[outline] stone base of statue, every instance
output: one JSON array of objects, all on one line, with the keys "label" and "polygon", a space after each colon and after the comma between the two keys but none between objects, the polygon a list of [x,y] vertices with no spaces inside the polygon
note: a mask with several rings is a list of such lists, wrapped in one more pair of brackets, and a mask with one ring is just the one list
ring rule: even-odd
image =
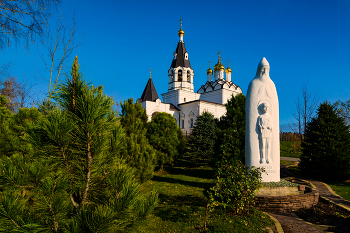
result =
[{"label": "stone base of statue", "polygon": [[245,150],[245,162],[248,167],[259,167],[264,168],[265,172],[262,175],[263,182],[276,182],[280,181],[280,155],[279,132],[279,106],[276,88],[269,76],[270,65],[264,57],[259,63],[256,76],[249,85],[246,100],[246,127]]}]

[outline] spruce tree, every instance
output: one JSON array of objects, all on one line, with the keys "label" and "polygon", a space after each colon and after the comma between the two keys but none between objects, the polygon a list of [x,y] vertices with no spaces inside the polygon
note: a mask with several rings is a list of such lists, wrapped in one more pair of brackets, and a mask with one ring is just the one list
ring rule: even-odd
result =
[{"label": "spruce tree", "polygon": [[11,232],[123,232],[147,217],[157,202],[157,195],[149,192],[145,192],[135,178],[135,170],[125,165],[118,156],[121,142],[124,135],[122,129],[118,123],[116,115],[112,110],[113,99],[104,95],[102,87],[94,88],[86,82],[78,71],[77,57],[72,68],[71,78],[67,77],[67,81],[60,85],[54,97],[60,108],[50,112],[35,125],[26,130],[27,140],[34,147],[34,152],[26,155],[18,153],[8,157],[2,157],[0,163],[0,231]]},{"label": "spruce tree", "polygon": [[317,110],[317,116],[312,119],[307,125],[304,136],[305,138],[302,144],[302,152],[300,166],[302,172],[306,175],[323,180],[342,180],[350,178],[350,137],[349,126],[347,126],[343,118],[338,115],[337,114],[333,106],[326,102],[326,103],[321,104]]},{"label": "spruce tree", "polygon": [[160,166],[160,170],[163,170],[163,164],[173,164],[175,160],[181,152],[183,144],[183,137],[182,133],[183,132],[179,133],[179,128],[174,117],[167,113],[161,112],[154,116],[149,124],[147,136],[148,134],[149,141],[153,148],[157,150],[157,157],[158,165]]},{"label": "spruce tree", "polygon": [[188,139],[186,149],[187,147],[187,154],[193,158],[191,159],[197,159],[210,161],[213,159],[215,152],[215,145],[217,133],[217,126],[216,121],[214,117],[211,113],[205,111],[197,117],[194,127],[191,134]]},{"label": "spruce tree", "polygon": [[234,160],[238,160],[244,164],[245,160],[245,105],[246,97],[242,93],[232,96],[225,105],[226,109],[226,113],[220,119],[218,123],[218,129],[217,154],[219,161],[220,157],[224,156],[228,159]]},{"label": "spruce tree", "polygon": [[121,146],[121,157],[126,160],[127,164],[132,167],[136,168],[138,171],[138,177],[142,183],[143,182],[152,178],[154,169],[156,164],[156,152],[150,144],[147,138],[147,116],[145,111],[142,107],[140,103],[133,103],[133,99],[131,98],[121,103],[121,113],[120,122],[125,132],[125,139]]}]

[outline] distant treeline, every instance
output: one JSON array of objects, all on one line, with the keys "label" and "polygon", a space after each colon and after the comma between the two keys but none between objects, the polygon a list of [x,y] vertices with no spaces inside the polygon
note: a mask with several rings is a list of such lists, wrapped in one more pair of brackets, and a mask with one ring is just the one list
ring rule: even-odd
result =
[{"label": "distant treeline", "polygon": [[298,133],[286,132],[280,132],[280,141],[301,141],[301,136],[302,136],[303,139],[304,135],[303,135],[299,136],[301,135]]}]

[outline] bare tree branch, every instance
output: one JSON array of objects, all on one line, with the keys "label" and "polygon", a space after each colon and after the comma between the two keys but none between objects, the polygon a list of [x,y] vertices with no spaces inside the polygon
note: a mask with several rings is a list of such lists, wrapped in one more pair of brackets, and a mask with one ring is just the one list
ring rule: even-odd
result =
[{"label": "bare tree branch", "polygon": [[3,50],[6,46],[10,46],[12,39],[17,44],[22,38],[25,42],[27,49],[30,43],[34,42],[37,36],[42,36],[44,32],[44,28],[47,23],[50,16],[49,10],[53,7],[55,7],[59,4],[61,0],[0,0],[0,50]]},{"label": "bare tree branch", "polygon": [[308,88],[307,83],[303,86],[302,93],[302,98],[301,100],[298,96],[296,101],[295,104],[295,109],[292,110],[292,114],[295,120],[294,122],[288,124],[293,132],[298,134],[300,137],[301,142],[303,139],[303,137],[307,124],[311,120],[315,113],[315,111],[319,103],[319,101],[317,95],[312,94]]},{"label": "bare tree branch", "polygon": [[347,125],[350,125],[350,100],[349,100],[345,102],[338,100],[334,105],[334,106],[336,109],[337,114],[342,117]]},{"label": "bare tree branch", "polygon": [[[45,67],[45,71],[49,72],[49,78],[43,78],[49,82],[48,93],[47,93],[49,102],[51,100],[52,94],[55,90],[60,77],[70,68],[66,64],[67,59],[71,56],[73,50],[81,44],[83,38],[77,42],[75,41],[76,27],[74,15],[73,16],[71,25],[67,27],[64,23],[63,16],[61,15],[54,31],[49,30],[45,36],[46,40],[43,41],[41,45],[45,48],[45,52],[41,52],[41,57]],[[43,75],[39,72],[41,77],[46,77]]]},{"label": "bare tree branch", "polygon": [[31,85],[26,81],[19,82],[16,77],[12,76],[11,77],[10,71],[11,67],[11,63],[7,63],[9,64],[2,65],[0,68],[0,95],[4,95],[6,97],[8,101],[6,105],[9,110],[13,112],[17,112],[18,108],[25,107],[28,103],[29,99],[33,99],[33,98],[30,94],[31,89],[34,85]]}]

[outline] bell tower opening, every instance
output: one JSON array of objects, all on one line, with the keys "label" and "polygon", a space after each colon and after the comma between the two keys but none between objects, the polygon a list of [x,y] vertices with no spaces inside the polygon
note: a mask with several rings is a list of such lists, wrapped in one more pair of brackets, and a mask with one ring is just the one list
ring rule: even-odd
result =
[{"label": "bell tower opening", "polygon": [[178,81],[182,81],[182,70],[179,70],[178,73]]}]

